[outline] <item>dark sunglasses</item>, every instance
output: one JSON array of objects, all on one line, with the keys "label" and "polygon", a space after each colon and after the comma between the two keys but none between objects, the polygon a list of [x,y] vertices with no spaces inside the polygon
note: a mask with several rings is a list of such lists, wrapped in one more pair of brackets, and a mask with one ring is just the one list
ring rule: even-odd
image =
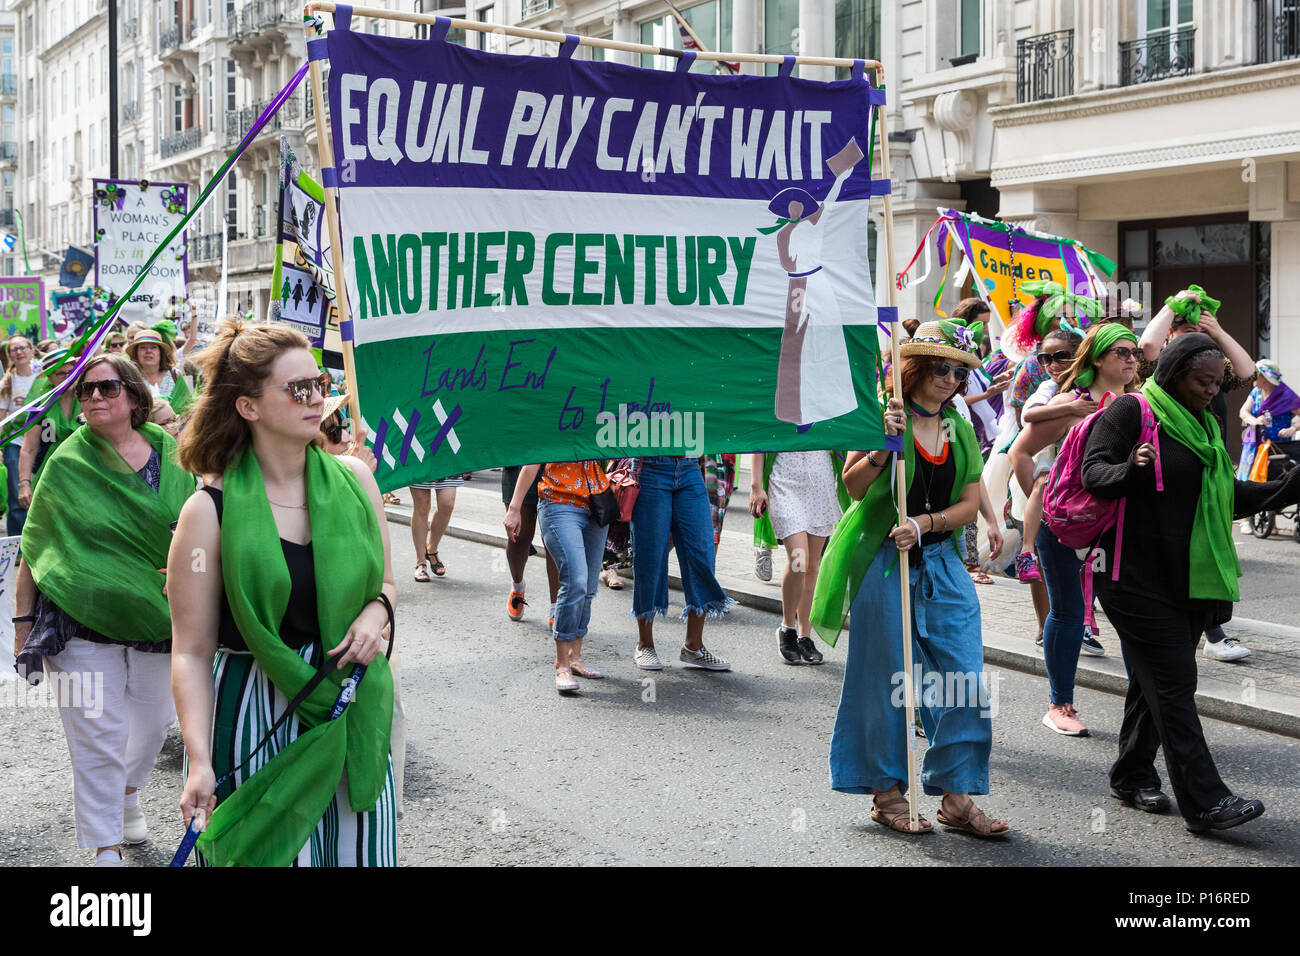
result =
[{"label": "dark sunglasses", "polygon": [[333,383],[332,377],[327,373],[323,373],[319,376],[314,378],[306,378],[290,381],[281,386],[288,391],[292,400],[301,405],[306,405],[310,403],[313,389],[318,390],[323,398],[328,396]]},{"label": "dark sunglasses", "polygon": [[340,442],[345,432],[350,432],[350,426],[346,423],[332,423],[322,427],[322,432],[330,442],[336,444]]},{"label": "dark sunglasses", "polygon": [[105,380],[87,381],[79,382],[76,388],[76,395],[79,401],[85,401],[91,398],[97,389],[103,398],[111,400],[119,396],[123,388],[123,382],[119,379],[103,379]]},{"label": "dark sunglasses", "polygon": [[107,347],[108,350],[120,350],[124,348],[126,344],[124,340],[115,340],[108,342]]},{"label": "dark sunglasses", "polygon": [[1135,348],[1123,347],[1111,347],[1105,354],[1113,354],[1119,357],[1123,361],[1127,361],[1131,359],[1135,359],[1139,357],[1139,350]]},{"label": "dark sunglasses", "polygon": [[958,383],[966,381],[970,373],[970,369],[963,365],[954,365],[947,363],[943,363],[936,367],[933,373],[934,377],[940,379],[945,378],[952,374]]},{"label": "dark sunglasses", "polygon": [[1037,360],[1041,366],[1045,366],[1053,364],[1065,364],[1071,361],[1074,355],[1073,351],[1067,349],[1063,349],[1051,353],[1045,352],[1041,352],[1036,355]]}]

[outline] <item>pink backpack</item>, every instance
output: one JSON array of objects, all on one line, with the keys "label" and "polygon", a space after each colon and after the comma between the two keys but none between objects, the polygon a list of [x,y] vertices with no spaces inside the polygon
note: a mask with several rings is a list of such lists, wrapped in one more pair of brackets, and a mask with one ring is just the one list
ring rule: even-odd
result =
[{"label": "pink backpack", "polygon": [[[1104,533],[1112,527],[1117,528],[1112,580],[1119,580],[1126,498],[1108,499],[1096,497],[1085,489],[1082,482],[1083,457],[1091,427],[1108,403],[1103,395],[1102,408],[1071,428],[1067,434],[1044,487],[1043,504],[1043,520],[1061,543],[1071,549],[1092,549]],[[1163,491],[1157,422],[1147,398],[1140,393],[1133,393],[1141,408],[1141,426],[1138,444],[1151,443],[1156,447],[1155,474],[1157,491]],[[1084,595],[1089,623],[1092,623],[1091,599],[1092,595],[1091,579],[1092,557],[1090,552],[1083,561]]]}]

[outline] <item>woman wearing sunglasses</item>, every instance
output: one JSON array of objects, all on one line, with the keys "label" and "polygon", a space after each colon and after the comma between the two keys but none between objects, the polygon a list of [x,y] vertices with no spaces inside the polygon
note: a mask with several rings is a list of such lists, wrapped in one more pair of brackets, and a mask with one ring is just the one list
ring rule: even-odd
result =
[{"label": "woman wearing sunglasses", "polygon": [[[1067,432],[1107,398],[1138,390],[1137,367],[1141,355],[1136,334],[1117,322],[1106,322],[1090,327],[1065,375],[1061,379],[1058,394],[1048,403],[1047,410],[1066,412],[1060,417],[1028,423],[1010,450],[1017,481],[1027,497],[1033,493],[1033,481],[1052,467],[1032,464],[1035,455],[1052,445],[1056,450]],[[1041,524],[1035,539],[1039,563],[1048,592],[1050,608],[1043,630],[1044,661],[1049,681],[1049,706],[1042,723],[1058,734],[1077,737],[1089,735],[1072,702],[1079,655],[1085,642],[1085,611],[1080,574],[1082,563],[1074,550],[1062,545],[1045,522]]]},{"label": "woman wearing sunglasses", "polygon": [[[180,807],[185,821],[211,817],[197,847],[204,862],[215,865],[375,866],[396,864],[396,802],[390,759],[394,685],[384,634],[396,596],[381,496],[369,468],[357,459],[333,457],[314,445],[331,379],[317,368],[306,338],[284,325],[244,325],[224,322],[215,341],[198,356],[207,385],[181,438],[180,462],[205,478],[204,493],[192,497],[182,513],[169,560],[169,594],[175,626],[173,661],[175,700],[189,763]],[[335,721],[330,719],[345,680],[357,664],[366,666],[354,696]],[[318,671],[328,674],[277,729],[274,723]],[[233,770],[234,777],[217,788],[216,780]]]},{"label": "woman wearing sunglasses", "polygon": [[905,434],[908,521],[896,527],[891,458],[888,453],[853,451],[847,455],[842,480],[854,502],[836,527],[824,557],[813,600],[812,621],[819,634],[833,645],[849,611],[850,643],[830,753],[831,786],[842,793],[874,794],[872,819],[901,833],[925,833],[934,829],[923,817],[912,831],[906,797],[908,736],[898,675],[903,671],[901,605],[896,565],[899,551],[909,551],[913,636],[918,674],[964,675],[969,693],[920,697],[920,715],[929,744],[920,777],[926,794],[943,796],[938,821],[981,837],[998,837],[1010,832],[1007,823],[987,817],[973,802],[971,794],[988,794],[992,736],[987,697],[984,693],[980,602],[956,546],[956,536],[979,510],[982,460],[973,428],[952,406],[978,360],[970,330],[951,322],[927,322],[901,347],[903,396],[891,399],[884,421],[888,435]]},{"label": "woman wearing sunglasses", "polygon": [[145,421],[152,397],[134,365],[123,356],[103,355],[89,361],[75,389],[87,421],[46,458],[24,530],[16,599],[15,644],[20,668],[31,680],[44,666],[63,690],[79,686],[81,693],[57,695],[73,767],[75,819],[79,846],[97,849],[96,865],[121,866],[121,844],[142,842],[148,834],[136,791],[147,783],[173,716],[170,688],[172,626],[160,569],[165,568],[172,527],[194,487],[194,478],[176,465],[176,442],[160,428]]},{"label": "woman wearing sunglasses", "polygon": [[[35,486],[39,479],[41,469],[49,454],[80,427],[80,408],[75,389],[70,388],[65,390],[34,426],[28,430],[24,437],[18,468],[19,501],[23,508],[29,508]],[[31,396],[36,397],[48,390],[62,385],[75,362],[65,348],[48,355],[37,385],[32,388]]]}]

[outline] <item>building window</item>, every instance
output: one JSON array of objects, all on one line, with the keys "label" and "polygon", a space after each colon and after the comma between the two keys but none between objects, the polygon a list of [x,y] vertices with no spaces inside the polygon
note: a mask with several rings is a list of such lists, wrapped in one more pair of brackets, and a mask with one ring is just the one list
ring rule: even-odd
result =
[{"label": "building window", "polygon": [[980,51],[980,28],[981,6],[980,0],[961,0],[960,7],[960,16],[959,57],[977,57]]},{"label": "building window", "polygon": [[208,132],[214,131],[214,91],[213,68],[210,64],[203,67],[203,82],[204,96],[203,107],[205,118],[205,127]]},{"label": "building window", "polygon": [[225,215],[227,222],[227,239],[238,239],[238,201],[237,170],[232,169],[228,175],[226,182],[226,211]]},{"label": "building window", "polygon": [[92,168],[97,162],[96,153],[97,135],[97,128],[92,124],[89,130],[89,148],[88,163]]},{"label": "building window", "polygon": [[[496,47],[497,39],[490,33],[481,31],[478,35],[478,48],[485,51],[498,52],[506,52],[502,49]],[[498,22],[495,3],[479,9],[476,14],[476,18],[480,23],[493,24]]]},{"label": "building window", "polygon": [[183,118],[184,98],[182,94],[182,87],[178,84],[172,84],[172,102],[171,133],[178,133],[182,131],[183,127]]},{"label": "building window", "polygon": [[[763,11],[764,15],[762,52],[772,54],[793,54],[799,26],[798,5],[778,0],[765,0]],[[780,68],[774,64],[767,64],[764,71],[769,75],[775,75]]]},{"label": "building window", "polygon": [[79,62],[74,65],[74,80],[73,103],[74,108],[80,104],[81,100],[81,63]]},{"label": "building window", "polygon": [[226,60],[226,75],[225,94],[226,104],[225,109],[228,111],[233,111],[237,109],[236,92],[236,63],[232,60]]},{"label": "building window", "polygon": [[[835,14],[835,56],[856,59],[880,59],[881,16],[881,0],[837,0]],[[848,79],[852,71],[846,68],[838,68],[836,79]]]},{"label": "building window", "polygon": [[[730,50],[732,45],[732,0],[707,0],[703,3],[682,11],[682,15],[698,37],[702,45],[711,51]],[[685,49],[682,32],[672,13],[640,24],[641,43],[679,50]],[[642,54],[642,66],[648,68],[675,69],[676,59]],[[691,72],[713,73],[718,69],[714,61],[698,61],[691,65]],[[776,4],[777,0],[767,0],[768,6]]]},{"label": "building window", "polygon": [[88,55],[87,76],[87,98],[93,100],[95,96],[95,78],[96,74],[95,67],[95,54],[93,51]]},{"label": "building window", "polygon": [[61,73],[61,80],[60,84],[61,92],[61,102],[62,110],[66,113],[69,108],[68,95],[69,91],[68,74],[66,70]]}]

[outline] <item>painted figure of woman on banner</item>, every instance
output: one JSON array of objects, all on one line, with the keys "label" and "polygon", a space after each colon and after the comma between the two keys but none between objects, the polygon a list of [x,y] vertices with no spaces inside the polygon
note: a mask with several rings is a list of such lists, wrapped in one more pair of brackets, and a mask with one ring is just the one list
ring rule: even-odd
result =
[{"label": "painted figure of woman on banner", "polygon": [[790,280],[777,377],[775,416],[780,420],[796,424],[802,430],[816,422],[836,418],[857,408],[839,301],[825,266],[823,246],[830,209],[857,163],[865,156],[854,138],[825,163],[836,179],[821,204],[807,190],[793,186],[782,190],[772,199],[768,209],[780,218],[775,230],[779,259]]}]

